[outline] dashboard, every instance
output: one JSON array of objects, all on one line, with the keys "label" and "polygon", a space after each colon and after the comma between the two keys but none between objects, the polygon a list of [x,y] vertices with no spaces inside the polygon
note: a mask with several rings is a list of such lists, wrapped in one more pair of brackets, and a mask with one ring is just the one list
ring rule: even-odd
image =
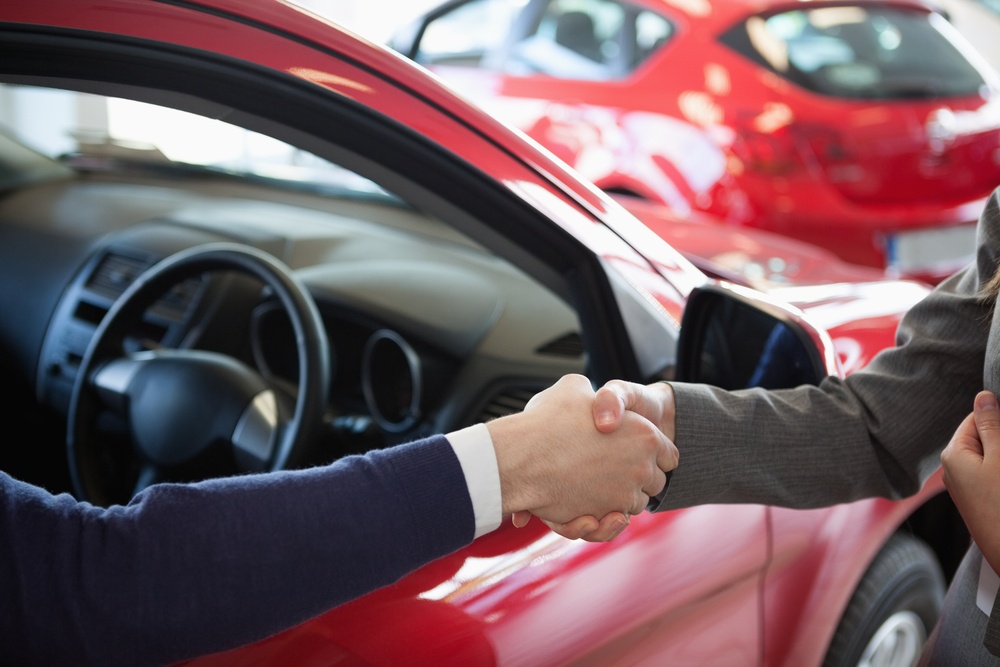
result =
[{"label": "dashboard", "polygon": [[[391,198],[331,198],[220,178],[163,176],[140,172],[127,175],[98,172],[77,177],[48,179],[0,198],[0,284],[19,286],[0,294],[0,333],[9,373],[17,375],[34,396],[33,408],[65,420],[81,363],[100,323],[122,294],[155,264],[182,250],[222,241],[253,247],[279,259],[303,282],[316,305],[329,343],[330,379],[323,429],[310,461],[320,461],[458,428],[522,409],[532,395],[568,372],[585,372],[586,360],[576,314],[564,301],[505,261],[437,221]],[[161,295],[126,337],[126,352],[162,348],[203,349],[226,354],[254,368],[266,380],[294,392],[298,372],[295,337],[287,315],[257,280],[222,270],[186,280]]]}]

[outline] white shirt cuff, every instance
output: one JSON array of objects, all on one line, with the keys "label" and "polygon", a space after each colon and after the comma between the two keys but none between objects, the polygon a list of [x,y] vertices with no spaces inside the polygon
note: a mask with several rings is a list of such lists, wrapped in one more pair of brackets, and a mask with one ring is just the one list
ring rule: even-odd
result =
[{"label": "white shirt cuff", "polygon": [[475,538],[499,528],[502,521],[502,509],[499,473],[495,451],[489,431],[484,424],[477,424],[446,435],[460,463],[471,499],[475,518]]}]

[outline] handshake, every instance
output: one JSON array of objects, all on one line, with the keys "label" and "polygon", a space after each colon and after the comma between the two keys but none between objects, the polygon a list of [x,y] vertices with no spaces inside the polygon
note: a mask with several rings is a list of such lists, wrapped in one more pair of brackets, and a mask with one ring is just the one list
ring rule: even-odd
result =
[{"label": "handshake", "polygon": [[487,424],[494,446],[499,470],[503,514],[511,514],[515,526],[524,526],[533,514],[566,538],[608,542],[628,527],[630,516],[644,511],[651,497],[664,490],[668,472],[677,467],[679,455],[674,443],[674,412],[673,391],[667,383],[644,385],[614,380],[594,392],[587,377],[569,374],[531,399],[522,413],[493,420]]}]

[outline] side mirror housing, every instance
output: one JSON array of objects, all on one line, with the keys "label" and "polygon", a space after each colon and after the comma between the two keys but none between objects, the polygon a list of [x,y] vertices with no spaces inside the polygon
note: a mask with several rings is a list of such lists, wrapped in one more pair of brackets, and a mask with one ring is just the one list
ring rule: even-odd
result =
[{"label": "side mirror housing", "polygon": [[772,299],[766,294],[744,287],[721,282],[707,284],[692,292],[683,315],[678,346],[677,380],[709,384],[731,390],[757,386],[769,389],[787,388],[805,384],[817,384],[826,376],[840,373],[832,343],[825,331],[811,325],[802,311]]}]

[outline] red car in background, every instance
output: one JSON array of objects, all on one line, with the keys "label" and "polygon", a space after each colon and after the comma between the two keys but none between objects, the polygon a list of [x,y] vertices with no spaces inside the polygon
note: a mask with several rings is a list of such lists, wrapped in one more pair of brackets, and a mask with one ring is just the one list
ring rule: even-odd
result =
[{"label": "red car in background", "polygon": [[[651,206],[643,223],[592,184],[407,60],[282,0],[37,0],[0,5],[0,355],[1,418],[30,436],[0,449],[0,468],[22,479],[100,505],[123,503],[147,484],[318,464],[517,411],[537,392],[567,373],[585,373],[597,386],[614,377],[644,382],[673,378],[740,388],[763,376],[773,388],[852,373],[889,344],[901,316],[928,288],[822,260],[795,267],[780,243],[710,225],[675,226]],[[909,664],[935,620],[946,581],[964,550],[963,525],[936,474],[916,496],[897,501],[875,499],[805,511],[758,505],[705,506],[635,517],[626,533],[607,545],[565,540],[536,520],[521,530],[508,525],[388,586],[253,645],[190,660],[195,665],[720,665],[778,667]],[[204,359],[235,368],[274,395],[276,427],[287,446],[271,453],[209,438],[175,405],[218,398],[201,383],[150,384],[153,400],[130,403],[120,393],[129,376],[103,372],[155,361],[163,368],[195,368]],[[192,454],[188,442],[158,436],[179,422],[217,449]],[[704,272],[663,239],[669,231],[686,245]],[[102,611],[92,599],[72,601],[100,618]],[[155,456],[138,440],[157,439]]]},{"label": "red car in background", "polygon": [[694,211],[680,216],[666,205],[632,197],[621,197],[617,200],[632,214],[704,272],[712,277],[771,292],[782,287],[797,285],[817,285],[835,283],[869,283],[887,280],[886,272],[875,268],[846,262],[830,250],[785,236],[749,227],[732,227],[718,224],[712,216]]},{"label": "red car in background", "polygon": [[1000,183],[1000,102],[997,75],[945,19],[919,0],[792,1],[711,0],[451,0],[398,31],[390,42],[395,49],[429,68],[481,106],[529,134],[607,192],[635,196],[667,205],[679,213],[708,212],[724,225],[757,227],[824,246],[848,261],[934,282],[966,263],[973,251],[973,224],[987,195]]}]

